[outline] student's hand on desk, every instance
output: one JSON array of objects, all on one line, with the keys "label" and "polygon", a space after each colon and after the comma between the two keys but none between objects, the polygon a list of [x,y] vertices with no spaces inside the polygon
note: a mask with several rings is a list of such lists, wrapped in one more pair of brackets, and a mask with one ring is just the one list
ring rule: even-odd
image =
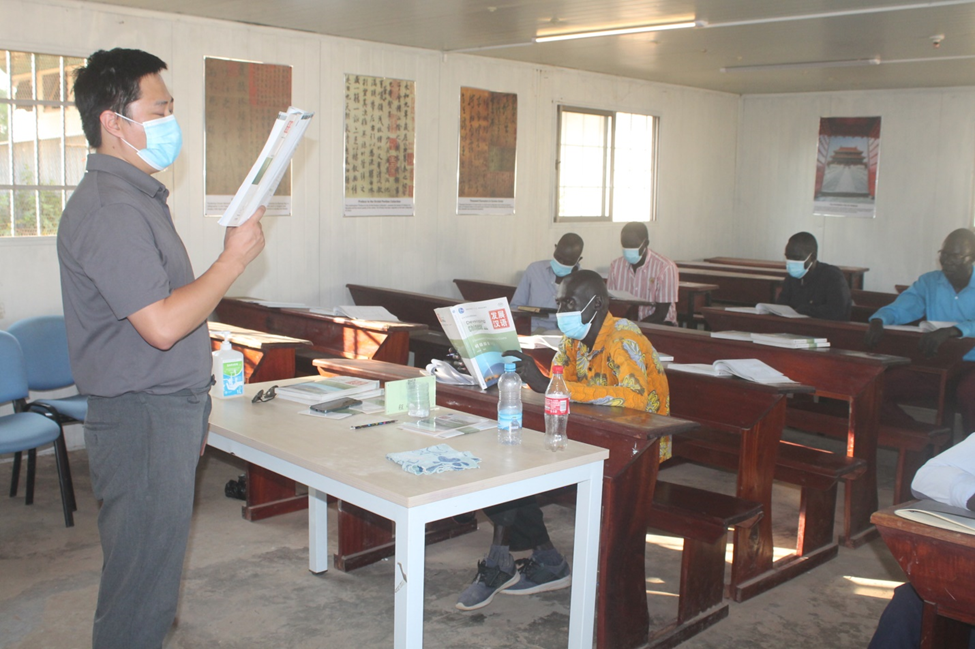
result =
[{"label": "student's hand on desk", "polygon": [[872,349],[878,344],[884,333],[884,327],[883,322],[879,319],[873,319],[869,321],[869,326],[865,336],[864,343],[867,348]]},{"label": "student's hand on desk", "polygon": [[514,357],[520,359],[515,362],[517,374],[521,377],[522,381],[528,385],[534,392],[544,393],[550,381],[541,373],[533,358],[520,351],[510,350],[503,353],[503,357]]},{"label": "student's hand on desk", "polygon": [[934,356],[941,345],[946,339],[961,337],[961,331],[955,327],[947,327],[928,332],[923,334],[918,343],[919,348],[925,356],[930,357]]}]

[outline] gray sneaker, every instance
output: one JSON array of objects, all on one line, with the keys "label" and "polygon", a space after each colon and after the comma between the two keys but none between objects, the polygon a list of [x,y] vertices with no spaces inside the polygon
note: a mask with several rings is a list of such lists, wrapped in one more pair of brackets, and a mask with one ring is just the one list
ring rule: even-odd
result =
[{"label": "gray sneaker", "polygon": [[470,586],[462,592],[455,606],[460,610],[466,611],[475,610],[488,605],[492,600],[495,594],[504,590],[517,583],[520,578],[519,573],[512,567],[510,572],[504,571],[498,565],[488,566],[486,561],[479,561],[477,574]]},{"label": "gray sneaker", "polygon": [[571,582],[571,572],[567,562],[563,557],[559,565],[552,565],[542,564],[532,557],[525,559],[520,559],[516,561],[520,578],[518,582],[505,590],[504,594],[517,595],[525,595],[556,590],[568,587]]}]

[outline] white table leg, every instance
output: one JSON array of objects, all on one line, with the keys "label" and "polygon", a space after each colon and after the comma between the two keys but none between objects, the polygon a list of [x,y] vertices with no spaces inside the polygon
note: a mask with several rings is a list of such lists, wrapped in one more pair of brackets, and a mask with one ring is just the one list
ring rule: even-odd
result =
[{"label": "white table leg", "polygon": [[395,569],[394,582],[395,586],[394,643],[395,649],[415,649],[423,646],[424,575],[425,571],[425,523],[420,517],[407,510],[395,521]]},{"label": "white table leg", "polygon": [[597,464],[591,466],[589,479],[578,483],[574,538],[568,648],[573,649],[591,649],[593,642],[596,581],[599,546],[599,532],[602,490],[602,466]]},{"label": "white table leg", "polygon": [[328,517],[327,494],[313,489],[309,488],[308,498],[309,536],[309,570],[314,573],[321,573],[327,571],[328,567]]}]

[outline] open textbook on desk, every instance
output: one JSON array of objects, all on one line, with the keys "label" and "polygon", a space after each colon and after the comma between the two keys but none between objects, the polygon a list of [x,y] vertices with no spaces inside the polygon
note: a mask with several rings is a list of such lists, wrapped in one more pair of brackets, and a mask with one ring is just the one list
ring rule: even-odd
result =
[{"label": "open textbook on desk", "polygon": [[912,504],[908,507],[896,510],[895,513],[902,518],[952,531],[975,535],[975,512],[965,509],[948,505],[931,500],[925,499]]},{"label": "open textbook on desk", "polygon": [[711,364],[696,363],[692,364],[682,364],[670,363],[667,367],[668,372],[673,370],[719,377],[726,377],[737,376],[746,380],[766,384],[793,383],[796,382],[765,363],[757,359],[726,359],[715,361]]},{"label": "open textbook on desk", "polygon": [[238,190],[224,214],[219,221],[220,225],[234,227],[246,222],[260,206],[266,206],[275,192],[314,113],[305,111],[292,106],[285,112],[279,113],[263,149]]},{"label": "open textbook on desk", "polygon": [[809,316],[798,313],[791,307],[787,305],[767,303],[759,303],[752,307],[727,307],[725,311],[733,312],[776,315],[789,318],[808,318]]}]

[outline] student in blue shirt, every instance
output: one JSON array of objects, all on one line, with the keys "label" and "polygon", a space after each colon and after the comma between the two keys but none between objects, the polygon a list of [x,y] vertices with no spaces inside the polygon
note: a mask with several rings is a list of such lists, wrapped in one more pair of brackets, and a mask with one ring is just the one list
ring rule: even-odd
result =
[{"label": "student in blue shirt", "polygon": [[[954,323],[953,326],[942,328],[923,334],[918,346],[925,355],[933,356],[944,341],[950,338],[975,336],[975,278],[972,273],[975,260],[975,232],[965,228],[952,231],[945,240],[939,253],[942,270],[924,274],[892,303],[880,309],[871,316],[865,342],[868,348],[874,347],[883,336],[884,326],[905,324],[921,319]],[[884,414],[898,418],[908,416],[894,404],[902,401],[925,397],[924,386],[918,385],[916,374],[892,371],[887,374],[884,395]],[[964,356],[965,363],[957,383],[956,406],[962,416],[963,428],[967,433],[975,429],[975,348]]]},{"label": "student in blue shirt", "polygon": [[[563,278],[579,268],[584,245],[582,238],[574,233],[565,233],[556,245],[552,258],[531,263],[526,269],[510,302],[512,309],[522,306],[528,306],[556,308],[555,299],[557,288]],[[557,330],[557,324],[554,316],[532,318],[532,330]]]}]

